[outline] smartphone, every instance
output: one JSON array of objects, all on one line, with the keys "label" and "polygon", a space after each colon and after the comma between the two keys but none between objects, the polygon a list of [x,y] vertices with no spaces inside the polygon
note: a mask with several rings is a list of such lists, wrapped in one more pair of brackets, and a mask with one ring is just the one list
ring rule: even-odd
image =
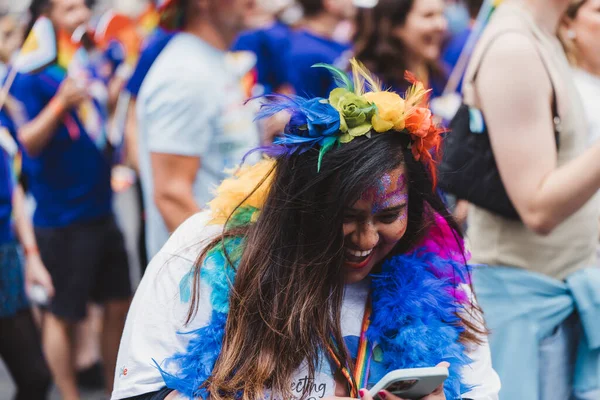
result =
[{"label": "smartphone", "polygon": [[392,371],[387,374],[374,386],[370,390],[371,396],[375,399],[379,398],[378,394],[381,390],[385,390],[399,397],[407,399],[419,399],[430,394],[447,379],[449,373],[447,368],[443,367],[433,367],[429,368],[401,369]]}]

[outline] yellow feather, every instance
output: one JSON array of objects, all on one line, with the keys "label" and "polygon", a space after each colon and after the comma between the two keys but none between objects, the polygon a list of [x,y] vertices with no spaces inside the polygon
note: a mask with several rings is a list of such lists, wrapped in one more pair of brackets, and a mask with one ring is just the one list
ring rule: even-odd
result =
[{"label": "yellow feather", "polygon": [[356,95],[363,95],[365,92],[365,82],[369,85],[371,92],[378,92],[382,91],[382,85],[380,81],[370,73],[364,65],[359,61],[354,58],[350,60],[354,82],[355,90]]},{"label": "yellow feather", "polygon": [[413,113],[416,108],[423,106],[423,102],[427,99],[430,91],[424,87],[423,83],[415,79],[410,74],[406,76],[408,76],[413,83],[407,90],[405,94],[405,118],[407,118]]},{"label": "yellow feather", "polygon": [[231,176],[223,180],[219,186],[215,189],[215,197],[208,204],[211,210],[213,219],[209,224],[224,224],[238,206],[248,206],[261,209],[265,203],[273,178],[273,173],[275,166],[275,160],[271,159],[264,159],[253,165],[244,165],[234,171],[230,171]]}]

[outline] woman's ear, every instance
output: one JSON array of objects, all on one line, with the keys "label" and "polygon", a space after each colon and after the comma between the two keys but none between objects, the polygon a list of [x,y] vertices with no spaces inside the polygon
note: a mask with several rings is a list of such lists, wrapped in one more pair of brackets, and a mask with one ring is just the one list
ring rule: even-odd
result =
[{"label": "woman's ear", "polygon": [[577,36],[576,31],[574,27],[574,21],[570,18],[566,16],[563,16],[558,29],[558,36],[564,48],[568,58],[571,63],[577,65],[578,53],[576,42]]}]

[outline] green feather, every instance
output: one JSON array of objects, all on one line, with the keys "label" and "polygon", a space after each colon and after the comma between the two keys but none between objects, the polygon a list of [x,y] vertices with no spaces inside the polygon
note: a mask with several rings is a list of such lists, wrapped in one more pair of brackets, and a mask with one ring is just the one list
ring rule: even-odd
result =
[{"label": "green feather", "polygon": [[311,66],[314,68],[324,68],[328,70],[333,75],[336,85],[341,88],[344,88],[351,92],[354,92],[354,85],[352,81],[344,71],[338,68],[328,64],[322,63],[318,63]]},{"label": "green feather", "polygon": [[330,150],[336,142],[337,141],[337,137],[327,137],[322,141],[321,146],[321,148],[319,152],[318,161],[318,172],[320,172],[322,161],[322,159],[326,152]]},{"label": "green feather", "polygon": [[227,228],[234,228],[242,226],[248,226],[252,221],[253,214],[258,211],[256,208],[249,206],[243,206],[238,208],[228,220],[227,223]]}]

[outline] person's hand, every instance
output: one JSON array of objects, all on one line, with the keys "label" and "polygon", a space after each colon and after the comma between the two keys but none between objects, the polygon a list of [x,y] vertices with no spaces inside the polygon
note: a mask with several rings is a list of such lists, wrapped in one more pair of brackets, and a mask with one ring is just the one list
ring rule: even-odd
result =
[{"label": "person's hand", "polygon": [[[418,400],[447,400],[443,389],[443,383],[430,394]],[[383,390],[378,393],[379,398],[383,400],[409,400],[394,395],[387,391]],[[361,389],[359,393],[361,400],[374,400],[367,389]],[[447,362],[441,362],[435,367],[442,367],[449,368],[450,364]]]},{"label": "person's hand", "polygon": [[25,275],[26,292],[30,293],[32,287],[36,285],[42,286],[46,291],[49,298],[53,298],[55,291],[51,277],[44,265],[38,253],[34,253],[27,256],[25,263],[26,264]]},{"label": "person's hand", "polygon": [[71,77],[67,77],[61,84],[55,96],[67,110],[71,109],[79,105],[88,98],[88,94],[86,88],[77,81]]}]

